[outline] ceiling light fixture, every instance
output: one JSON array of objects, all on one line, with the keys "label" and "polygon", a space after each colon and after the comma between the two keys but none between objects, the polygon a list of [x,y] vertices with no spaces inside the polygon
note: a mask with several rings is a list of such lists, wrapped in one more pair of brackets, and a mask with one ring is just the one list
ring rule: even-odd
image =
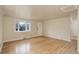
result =
[{"label": "ceiling light fixture", "polygon": [[70,12],[77,9],[79,7],[75,5],[69,5],[71,6],[68,5],[63,7],[60,9],[64,12]]}]

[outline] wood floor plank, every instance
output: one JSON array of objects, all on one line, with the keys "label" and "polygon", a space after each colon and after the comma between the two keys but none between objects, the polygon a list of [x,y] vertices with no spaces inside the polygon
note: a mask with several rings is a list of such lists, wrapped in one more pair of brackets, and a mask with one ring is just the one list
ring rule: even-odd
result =
[{"label": "wood floor plank", "polygon": [[63,40],[59,40],[52,38],[41,36],[40,37],[30,38],[31,39],[21,40],[17,41],[9,42],[4,43],[2,50],[2,53],[5,54],[52,54],[59,53],[57,54],[62,53],[72,53],[76,51],[76,43],[73,43],[76,41],[71,42],[73,41],[69,42]]}]

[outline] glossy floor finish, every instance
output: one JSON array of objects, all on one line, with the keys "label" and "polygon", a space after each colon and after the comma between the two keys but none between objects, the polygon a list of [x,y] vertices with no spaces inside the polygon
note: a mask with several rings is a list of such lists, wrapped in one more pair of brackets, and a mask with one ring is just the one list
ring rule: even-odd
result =
[{"label": "glossy floor finish", "polygon": [[62,53],[75,53],[76,49],[76,41],[73,41],[73,40],[70,42],[65,41],[61,40],[59,40],[51,38],[40,36],[41,37],[37,37],[23,40],[16,41],[4,43],[2,50],[2,53],[5,54],[52,54],[59,53],[57,54]]}]

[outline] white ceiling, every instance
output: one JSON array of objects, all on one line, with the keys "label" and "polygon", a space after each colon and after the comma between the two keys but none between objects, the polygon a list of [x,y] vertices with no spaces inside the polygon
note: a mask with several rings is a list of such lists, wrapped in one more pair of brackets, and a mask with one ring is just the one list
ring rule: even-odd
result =
[{"label": "white ceiling", "polygon": [[65,7],[65,5],[6,5],[2,6],[4,14],[12,17],[20,18],[27,19],[40,20],[44,20],[57,18],[61,17],[68,16],[72,13],[70,12],[64,12],[60,9],[63,7]]}]

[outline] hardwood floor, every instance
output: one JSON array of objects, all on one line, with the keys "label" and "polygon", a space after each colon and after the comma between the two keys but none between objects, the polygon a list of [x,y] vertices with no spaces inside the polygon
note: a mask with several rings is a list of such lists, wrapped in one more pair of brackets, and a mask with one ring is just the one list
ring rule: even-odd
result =
[{"label": "hardwood floor", "polygon": [[51,38],[41,36],[39,37],[32,38],[28,39],[22,40],[17,41],[9,42],[4,43],[2,50],[2,53],[5,54],[52,54],[59,53],[57,54],[62,53],[75,53],[76,49],[76,45],[75,47],[76,43],[72,43],[77,41],[74,41],[68,42],[63,40],[59,40]]}]

